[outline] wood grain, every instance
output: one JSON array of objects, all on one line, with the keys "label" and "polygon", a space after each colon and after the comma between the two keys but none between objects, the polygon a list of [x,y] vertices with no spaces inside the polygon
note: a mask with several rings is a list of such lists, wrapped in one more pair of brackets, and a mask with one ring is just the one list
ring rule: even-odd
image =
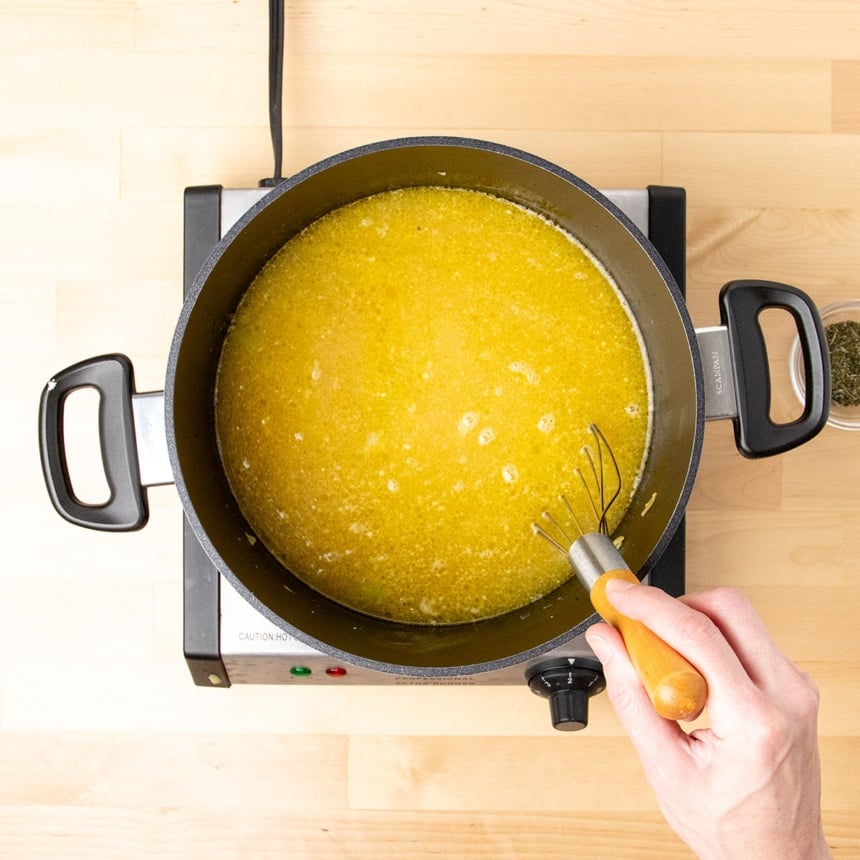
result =
[{"label": "wood grain", "polygon": [[834,132],[841,133],[860,133],[860,63],[855,60],[834,61],[832,65],[833,85],[832,112],[832,127]]},{"label": "wood grain", "polygon": [[[182,656],[181,507],[172,486],[150,491],[151,520],[140,534],[106,535],[73,528],[50,510],[42,482],[35,438],[37,394],[55,371],[84,357],[118,349],[132,356],[140,390],[159,390],[181,301],[183,188],[197,183],[251,186],[272,171],[266,109],[266,3],[224,0],[0,0],[0,336],[0,381],[4,395],[3,565],[0,569],[0,856],[14,860],[325,858],[691,858],[663,820],[634,753],[605,695],[593,700],[588,730],[570,737],[550,729],[546,702],[519,688],[194,687]],[[688,195],[688,306],[697,327],[718,324],[717,291],[729,279],[759,277],[797,284],[822,305],[856,296],[860,254],[860,5],[842,0],[703,0],[694,4],[592,0],[442,0],[423,4],[376,0],[288,0],[285,76],[285,169],[290,173],[351,146],[402,135],[432,133],[474,136],[514,145],[555,161],[600,187],[684,186]],[[745,589],[784,649],[820,686],[824,825],[835,858],[860,858],[860,733],[860,597],[860,435],[829,428],[801,449],[767,460],[747,461],[736,452],[731,421],[709,423],[687,518],[689,590],[732,584]],[[766,320],[777,410],[796,408],[786,372],[792,332],[783,320]]]}]

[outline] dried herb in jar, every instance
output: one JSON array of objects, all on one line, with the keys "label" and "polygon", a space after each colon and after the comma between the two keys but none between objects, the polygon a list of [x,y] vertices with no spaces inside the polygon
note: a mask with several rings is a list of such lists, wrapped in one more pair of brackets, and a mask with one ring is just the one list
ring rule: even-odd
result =
[{"label": "dried herb in jar", "polygon": [[860,322],[850,320],[830,324],[824,328],[830,357],[831,368],[832,402],[841,406],[850,407],[860,406]]}]

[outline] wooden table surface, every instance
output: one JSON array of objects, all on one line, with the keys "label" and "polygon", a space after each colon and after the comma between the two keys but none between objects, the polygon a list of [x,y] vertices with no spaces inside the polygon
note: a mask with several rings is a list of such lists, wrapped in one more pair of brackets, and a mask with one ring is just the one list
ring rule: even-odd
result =
[{"label": "wooden table surface", "polygon": [[[4,858],[332,858],[336,857],[681,858],[692,856],[663,822],[627,739],[603,695],[593,702],[589,729],[573,736],[552,732],[545,703],[520,688],[434,688],[242,687],[220,690],[193,687],[182,654],[181,509],[173,486],[151,491],[151,523],[139,534],[101,534],[68,526],[48,506],[35,447],[39,390],[55,371],[84,357],[119,350],[133,358],[139,390],[162,389],[167,352],[181,302],[183,188],[197,183],[250,186],[271,172],[266,86],[267,14],[263,0],[69,0],[38,3],[0,0],[0,288],[4,450],[0,626],[0,855]],[[288,3],[284,99],[286,171],[360,143],[418,133],[469,135],[515,145],[562,164],[598,187],[680,185],[688,189],[688,302],[696,326],[718,323],[717,292],[725,281],[749,275],[797,284],[822,305],[860,295],[860,5],[839,0],[656,2],[465,0],[296,0]],[[700,473],[688,509],[688,589],[731,583],[745,588],[783,648],[820,684],[824,825],[836,858],[860,858],[860,435],[828,427],[813,442],[780,457],[749,462],[735,452],[730,421],[707,425]],[[785,371],[791,331],[783,320],[767,318],[778,410],[794,408]]]}]

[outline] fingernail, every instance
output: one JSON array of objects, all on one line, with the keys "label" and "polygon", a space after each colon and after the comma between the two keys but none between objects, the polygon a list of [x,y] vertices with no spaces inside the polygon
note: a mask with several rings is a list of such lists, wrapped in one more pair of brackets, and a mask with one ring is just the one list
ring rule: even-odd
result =
[{"label": "fingernail", "polygon": [[605,587],[607,593],[611,595],[627,591],[635,587],[635,584],[626,580],[619,578],[611,578],[607,580]]}]

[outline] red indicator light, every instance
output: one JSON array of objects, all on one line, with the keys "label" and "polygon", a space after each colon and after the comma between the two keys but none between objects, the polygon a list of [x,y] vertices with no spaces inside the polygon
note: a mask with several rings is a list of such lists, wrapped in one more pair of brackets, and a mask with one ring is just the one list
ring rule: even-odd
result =
[{"label": "red indicator light", "polygon": [[338,678],[343,677],[347,675],[347,671],[345,668],[338,666],[334,666],[326,669],[325,671],[328,676]]}]

